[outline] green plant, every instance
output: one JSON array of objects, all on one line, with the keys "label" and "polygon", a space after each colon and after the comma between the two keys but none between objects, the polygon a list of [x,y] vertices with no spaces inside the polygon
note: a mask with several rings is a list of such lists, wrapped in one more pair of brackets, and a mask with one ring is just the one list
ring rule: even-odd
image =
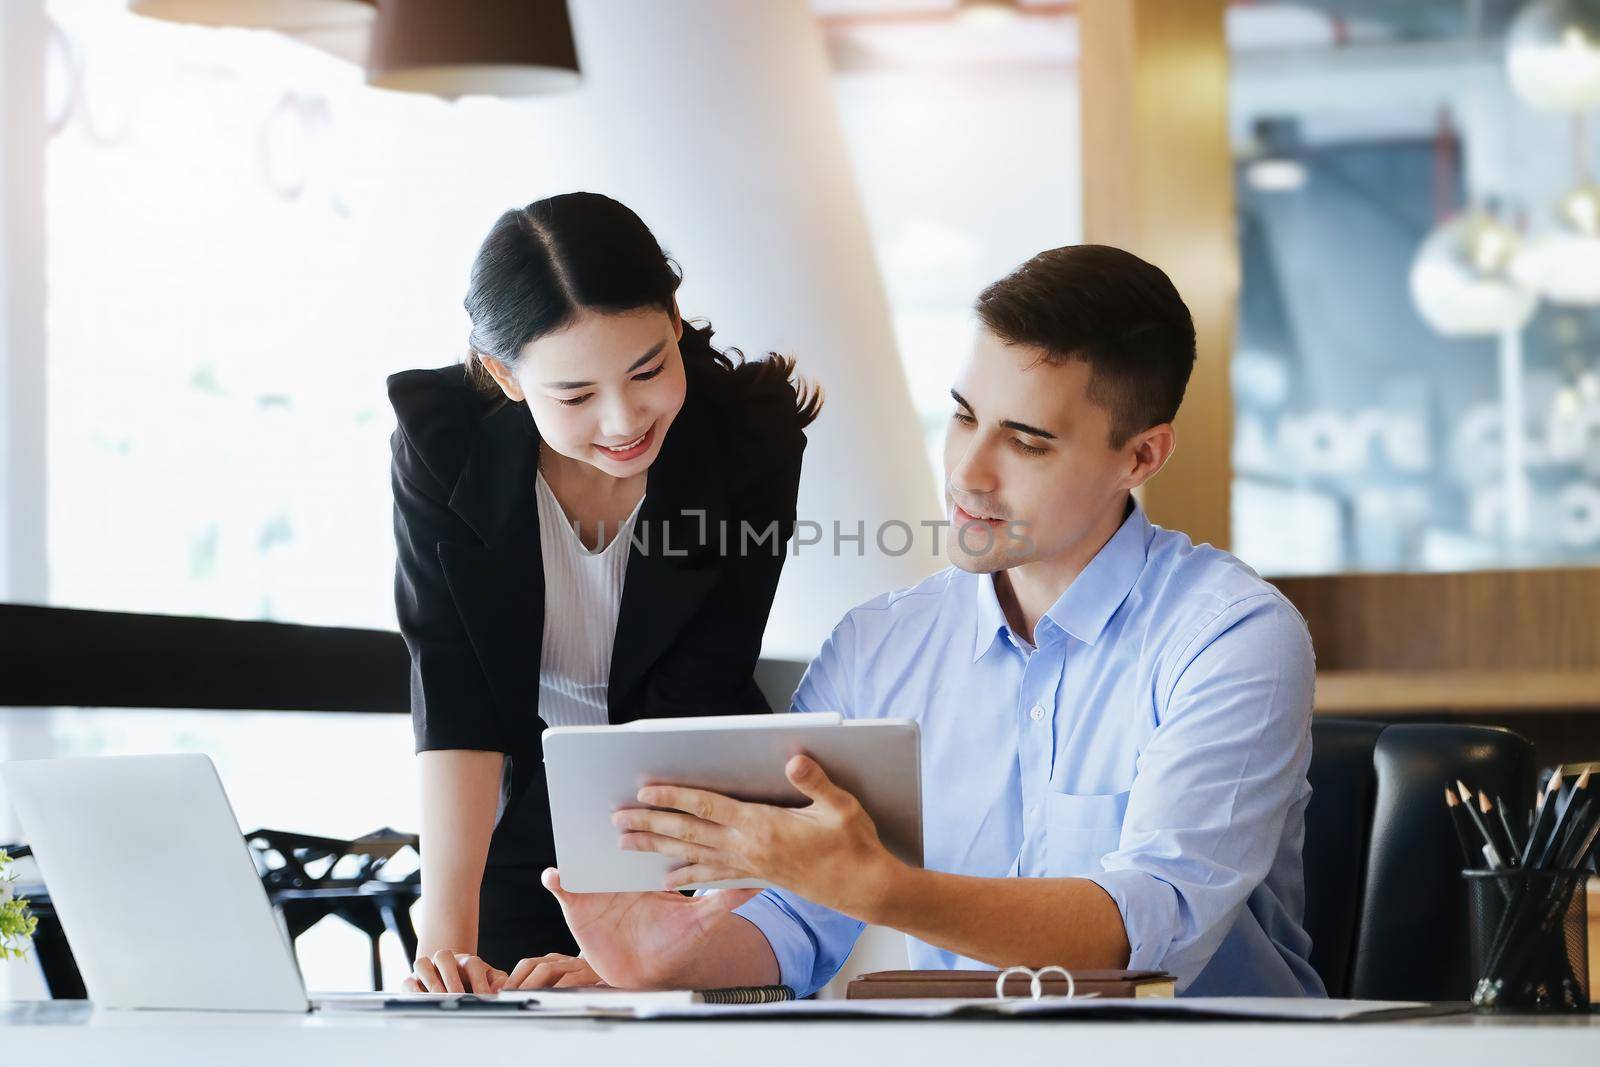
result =
[{"label": "green plant", "polygon": [[14,876],[7,873],[12,858],[0,848],[0,961],[25,955],[29,937],[34,933],[37,919],[29,914],[27,899],[15,896],[13,888]]}]

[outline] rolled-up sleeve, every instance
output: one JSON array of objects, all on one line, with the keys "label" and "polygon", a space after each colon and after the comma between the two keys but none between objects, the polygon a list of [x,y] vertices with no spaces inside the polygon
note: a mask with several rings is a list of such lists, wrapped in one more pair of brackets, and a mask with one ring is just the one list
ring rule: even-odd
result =
[{"label": "rolled-up sleeve", "polygon": [[834,911],[778,890],[767,890],[738,908],[735,913],[753,923],[767,940],[778,962],[782,983],[794,990],[797,996],[808,996],[824,986],[839,970],[849,956],[864,924]]},{"label": "rolled-up sleeve", "polygon": [[1157,694],[1158,724],[1140,754],[1117,849],[1103,858],[1101,872],[1084,875],[1105,889],[1121,913],[1130,947],[1130,969],[1164,969],[1177,978],[1180,992],[1200,973],[1272,866],[1288,814],[1307,787],[1315,658],[1305,625],[1293,608],[1272,594],[1259,594],[1224,608],[1196,633],[1165,674],[1166,698]]},{"label": "rolled-up sleeve", "polygon": [[[803,997],[816,992],[836,974],[850,954],[864,923],[782,891],[769,889],[743,905],[734,912],[753,923],[765,937],[778,961],[782,982]],[[791,702],[791,712],[832,711],[851,716],[850,675],[853,622],[848,614],[830,635],[807,670]]]}]

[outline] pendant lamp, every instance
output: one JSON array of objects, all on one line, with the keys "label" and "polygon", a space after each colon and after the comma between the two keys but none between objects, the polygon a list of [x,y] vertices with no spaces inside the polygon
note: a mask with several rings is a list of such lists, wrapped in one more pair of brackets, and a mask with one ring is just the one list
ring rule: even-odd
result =
[{"label": "pendant lamp", "polygon": [[377,14],[373,0],[128,0],[131,13],[154,19],[202,26],[276,30],[286,32],[362,29],[370,25]]},{"label": "pendant lamp", "polygon": [[1439,334],[1457,337],[1494,336],[1525,326],[1536,308],[1537,296],[1511,274],[1510,268],[1520,249],[1521,236],[1490,212],[1474,208],[1440,225],[1422,244],[1411,266],[1410,283],[1414,303],[1423,319]]},{"label": "pendant lamp", "polygon": [[1515,16],[1506,33],[1506,63],[1512,87],[1523,101],[1537,110],[1561,112],[1580,111],[1600,106],[1600,0],[1532,0]]},{"label": "pendant lamp", "polygon": [[525,96],[568,90],[579,84],[579,64],[568,11],[564,0],[451,0],[379,0],[379,17],[374,27],[367,62],[367,84],[386,89],[428,94],[450,99],[468,95]]},{"label": "pendant lamp", "polygon": [[1536,236],[1516,258],[1512,269],[1519,281],[1555,304],[1577,307],[1600,307],[1600,184],[1585,181],[1570,191],[1557,204],[1555,214],[1556,226]]}]

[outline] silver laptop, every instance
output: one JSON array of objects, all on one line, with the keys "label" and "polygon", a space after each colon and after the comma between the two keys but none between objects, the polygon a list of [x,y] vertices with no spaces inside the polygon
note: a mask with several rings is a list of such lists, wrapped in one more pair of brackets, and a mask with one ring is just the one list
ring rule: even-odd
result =
[{"label": "silver laptop", "polygon": [[[0,764],[0,784],[16,809],[91,999],[98,1007],[204,1010],[304,1012],[313,1009],[285,931],[274,913],[215,768],[207,756],[190,754],[19,761]],[[318,1004],[361,998],[354,995],[318,999]]]}]

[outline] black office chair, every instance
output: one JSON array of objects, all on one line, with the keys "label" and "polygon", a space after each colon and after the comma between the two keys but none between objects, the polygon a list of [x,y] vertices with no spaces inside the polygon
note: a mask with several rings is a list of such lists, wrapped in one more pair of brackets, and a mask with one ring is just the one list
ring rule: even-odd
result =
[{"label": "black office chair", "polygon": [[384,869],[395,856],[409,849],[414,857],[419,845],[418,835],[403,833],[386,827],[352,840],[333,839],[263,828],[245,836],[272,906],[282,915],[291,946],[296,946],[300,936],[327,916],[336,916],[368,936],[371,978],[375,992],[384,990],[380,942],[384,932],[393,933],[400,943],[404,961],[415,959],[418,941],[409,913],[420,895],[420,868],[400,878],[384,877]]},{"label": "black office chair", "polygon": [[763,658],[758,661],[754,670],[754,680],[766,698],[772,711],[781,713],[789,711],[791,698],[797,689],[808,664],[804,661]]},{"label": "black office chair", "polygon": [[1313,753],[1309,777],[1313,792],[1305,817],[1306,927],[1313,940],[1311,960],[1332,997],[1467,1001],[1472,985],[1468,955],[1467,899],[1461,851],[1442,794],[1457,779],[1504,800],[1513,812],[1529,810],[1537,778],[1532,744],[1502,728],[1454,724],[1400,724],[1317,718],[1313,725]]}]

